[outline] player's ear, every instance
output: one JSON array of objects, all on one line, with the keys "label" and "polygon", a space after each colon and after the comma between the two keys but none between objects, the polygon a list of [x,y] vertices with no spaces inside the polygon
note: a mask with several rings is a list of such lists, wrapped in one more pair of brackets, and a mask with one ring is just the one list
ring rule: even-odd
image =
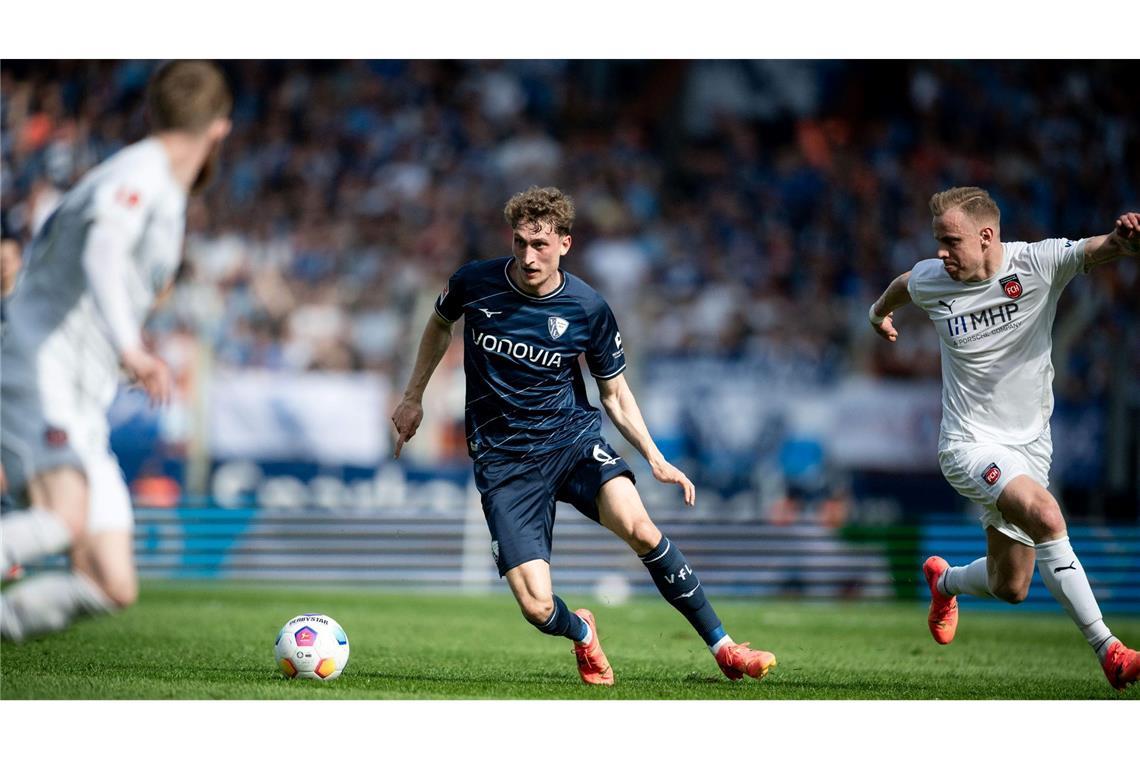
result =
[{"label": "player's ear", "polygon": [[208,128],[208,136],[215,142],[225,139],[229,134],[232,129],[232,122],[229,118],[220,117],[213,120]]},{"label": "player's ear", "polygon": [[568,234],[561,237],[560,242],[560,255],[565,255],[569,250],[571,246],[572,242],[571,236]]}]

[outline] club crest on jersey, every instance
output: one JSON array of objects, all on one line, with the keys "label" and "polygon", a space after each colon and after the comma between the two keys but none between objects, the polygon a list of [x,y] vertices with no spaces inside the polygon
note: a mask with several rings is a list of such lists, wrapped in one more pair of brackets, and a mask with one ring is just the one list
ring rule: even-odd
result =
[{"label": "club crest on jersey", "polygon": [[1006,295],[1012,299],[1018,299],[1023,292],[1022,286],[1016,273],[1015,274],[1002,278],[999,281]]},{"label": "club crest on jersey", "polygon": [[548,317],[548,329],[552,338],[557,339],[565,332],[568,326],[568,321],[560,317]]},{"label": "club crest on jersey", "polygon": [[994,485],[999,479],[1001,475],[1001,470],[995,463],[991,463],[987,468],[983,474],[983,480],[989,485]]},{"label": "club crest on jersey", "polygon": [[621,458],[620,456],[611,455],[606,451],[601,449],[600,445],[595,444],[592,451],[592,455],[593,459],[599,462],[604,466],[611,465],[616,465]]}]

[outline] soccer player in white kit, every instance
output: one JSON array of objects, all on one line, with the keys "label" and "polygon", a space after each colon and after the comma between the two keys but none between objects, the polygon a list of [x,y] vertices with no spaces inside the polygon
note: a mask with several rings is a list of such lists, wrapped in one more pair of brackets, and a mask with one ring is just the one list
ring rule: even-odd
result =
[{"label": "soccer player in white kit", "polygon": [[911,301],[928,313],[941,339],[943,415],[938,458],[945,478],[961,495],[983,506],[988,554],[963,567],[951,567],[940,557],[929,557],[922,567],[932,595],[928,623],[936,642],[947,645],[954,637],[958,619],[957,594],[996,598],[1015,604],[1025,600],[1036,565],[1047,588],[1072,618],[1096,653],[1112,687],[1122,690],[1140,677],[1140,656],[1117,640],[1105,625],[1085,573],[1070,544],[1061,508],[1047,489],[1052,450],[1049,423],[1053,408],[1051,349],[1051,331],[1061,291],[1076,274],[1120,257],[1140,255],[1140,212],[1120,215],[1111,233],[1079,240],[1051,239],[1033,243],[1000,241],[1000,210],[986,191],[964,186],[935,194],[930,202],[938,254],[896,278],[872,306],[868,316],[875,330],[889,342],[898,340],[891,314]]},{"label": "soccer player in white kit", "polygon": [[147,108],[152,130],[150,137],[128,146],[91,170],[67,193],[26,251],[23,275],[9,301],[0,368],[0,454],[10,493],[29,507],[0,519],[0,570],[70,549],[70,571],[36,574],[2,594],[0,634],[15,641],[66,628],[77,615],[107,613],[134,603],[138,592],[132,547],[133,518],[128,490],[110,446],[106,413],[118,386],[120,366],[158,404],[169,400],[171,376],[163,362],[144,347],[140,328],[159,294],[169,286],[180,262],[188,194],[206,187],[216,165],[222,142],[229,132],[232,97],[220,68],[204,61],[175,61],[159,67],[148,86]]}]

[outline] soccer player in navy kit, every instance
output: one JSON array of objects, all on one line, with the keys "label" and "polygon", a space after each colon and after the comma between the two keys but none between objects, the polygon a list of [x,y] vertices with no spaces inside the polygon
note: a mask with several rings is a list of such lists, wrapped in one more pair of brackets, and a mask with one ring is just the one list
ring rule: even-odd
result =
[{"label": "soccer player in navy kit", "polygon": [[615,677],[600,644],[593,614],[584,608],[571,612],[553,592],[549,565],[556,500],[567,502],[620,537],[639,555],[662,595],[690,621],[728,678],[763,678],[776,663],[774,655],[735,643],[726,634],[695,573],[680,550],[654,525],[639,497],[630,468],[601,436],[601,413],[589,404],[577,359],[582,353],[598,384],[603,407],[624,437],[645,457],[658,481],[680,485],[687,505],[694,505],[696,489],[684,473],[666,461],[652,440],[624,376],[625,352],[613,313],[601,296],[582,280],[559,269],[560,260],[570,249],[574,207],[571,199],[556,188],[532,188],[511,198],[503,212],[513,232],[513,256],[469,263],[452,275],[425,329],[407,390],[391,417],[397,432],[395,457],[422,422],[422,393],[451,340],[451,324],[465,317],[466,435],[498,570],[506,578],[525,618],[544,633],[573,640],[580,676],[585,683],[612,685]]}]

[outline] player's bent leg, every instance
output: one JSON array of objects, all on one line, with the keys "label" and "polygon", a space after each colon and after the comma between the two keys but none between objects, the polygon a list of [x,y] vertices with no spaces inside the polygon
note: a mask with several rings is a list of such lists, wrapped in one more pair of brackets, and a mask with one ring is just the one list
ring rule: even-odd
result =
[{"label": "player's bent leg", "polygon": [[86,531],[89,513],[90,491],[88,478],[82,470],[74,467],[64,466],[36,474],[29,479],[27,486],[30,503],[50,510],[68,529],[73,541]]},{"label": "player's bent leg", "polygon": [[86,478],[83,472],[71,467],[59,467],[31,477],[26,485],[29,508],[6,515],[0,521],[0,571],[7,571],[10,566],[27,564],[37,559],[64,551],[84,533],[87,521],[89,492]]},{"label": "player's bent leg", "polygon": [[640,556],[649,553],[661,543],[662,533],[653,522],[643,504],[633,482],[629,478],[618,476],[610,479],[601,485],[597,498],[600,523],[628,544]]},{"label": "player's bent leg", "polygon": [[535,559],[521,564],[507,571],[504,575],[524,617],[534,625],[541,626],[548,620],[555,609],[549,565],[545,560]]},{"label": "player's bent leg", "polygon": [[134,604],[138,596],[138,581],[133,552],[133,538],[131,532],[124,530],[108,530],[84,537],[71,551],[72,569],[84,574],[96,584],[116,609],[123,609]]},{"label": "player's bent leg", "polygon": [[596,498],[600,522],[627,543],[639,556],[662,596],[687,619],[709,647],[722,671],[730,679],[737,680],[746,675],[760,679],[776,664],[775,656],[768,652],[750,649],[748,643],[736,644],[726,633],[718,616],[706,596],[699,579],[682,552],[652,522],[633,483],[627,477],[614,477],[602,485]]},{"label": "player's bent leg", "polygon": [[1036,549],[1008,536],[991,526],[986,528],[987,536],[987,547],[986,568],[990,593],[995,597],[1011,604],[1020,604],[1027,596],[1034,572],[1036,557]]},{"label": "player's bent leg", "polygon": [[1100,661],[1111,684],[1117,688],[1120,681],[1127,678],[1128,664],[1122,670],[1115,664],[1109,665],[1109,653],[1121,651],[1114,644],[1119,643],[1105,624],[1086,574],[1073,549],[1067,535],[1065,522],[1059,506],[1053,497],[1043,486],[1027,476],[1018,476],[1007,485],[998,499],[998,507],[1007,520],[1019,525],[1035,542],[1036,565],[1045,586],[1077,625]]},{"label": "player's bent leg", "polygon": [[614,681],[613,672],[602,649],[592,614],[584,609],[570,612],[564,601],[553,593],[549,565],[545,560],[535,559],[523,563],[508,570],[504,575],[524,617],[539,630],[548,635],[565,637],[575,642],[573,652],[577,658],[580,677],[588,684],[612,685]]}]

